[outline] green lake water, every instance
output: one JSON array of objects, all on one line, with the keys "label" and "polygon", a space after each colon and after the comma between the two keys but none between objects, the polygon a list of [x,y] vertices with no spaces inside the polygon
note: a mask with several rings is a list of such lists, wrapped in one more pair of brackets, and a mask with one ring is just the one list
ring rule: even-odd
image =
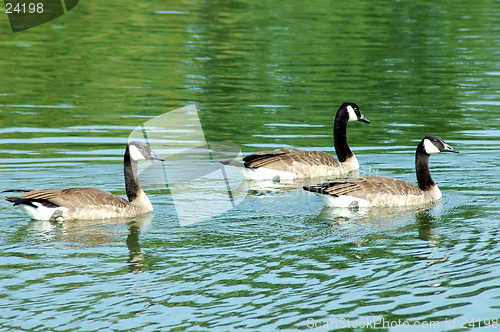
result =
[{"label": "green lake water", "polygon": [[[396,332],[411,327],[427,331],[474,330],[480,327],[498,328],[500,313],[500,50],[500,3],[487,1],[290,1],[83,1],[59,19],[22,32],[12,33],[6,13],[0,12],[0,189],[62,188],[72,186],[96,187],[124,196],[122,154],[132,131],[155,117],[188,105],[196,105],[206,141],[235,143],[243,154],[288,146],[334,152],[331,134],[335,113],[342,101],[356,102],[371,124],[349,123],[348,140],[361,165],[360,173],[395,177],[415,183],[414,158],[416,145],[426,134],[438,135],[461,153],[433,155],[430,159],[431,172],[444,197],[432,206],[403,209],[376,209],[349,213],[324,208],[320,199],[290,184],[264,189],[250,183],[245,200],[228,211],[185,227],[180,225],[169,186],[143,185],[154,206],[153,214],[132,219],[59,223],[33,221],[2,199],[0,205],[0,331],[195,331],[358,330],[379,328]],[[204,213],[193,203],[193,217]],[[174,153],[166,147],[160,154]]]}]

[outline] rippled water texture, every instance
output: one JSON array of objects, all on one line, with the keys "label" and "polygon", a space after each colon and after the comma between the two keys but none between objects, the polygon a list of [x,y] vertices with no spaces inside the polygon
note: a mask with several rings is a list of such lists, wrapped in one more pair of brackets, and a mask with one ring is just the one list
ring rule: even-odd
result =
[{"label": "rippled water texture", "polygon": [[[360,329],[364,325],[395,331],[411,325],[426,331],[440,331],[483,326],[498,327],[499,311],[500,169],[500,97],[500,20],[498,3],[453,1],[323,1],[294,2],[272,1],[88,1],[82,1],[69,13],[44,25],[13,35],[5,14],[0,21],[0,189],[18,189],[78,186],[95,187],[124,196],[122,156],[129,135],[137,127],[161,114],[189,105],[197,106],[206,141],[236,143],[244,153],[287,146],[334,152],[331,135],[334,113],[343,101],[356,102],[372,124],[349,123],[348,140],[361,165],[360,173],[395,177],[415,183],[414,156],[417,143],[427,134],[437,135],[462,153],[431,156],[431,174],[441,188],[443,200],[431,206],[403,209],[375,209],[353,212],[325,209],[318,198],[301,190],[299,185],[251,184],[242,203],[220,215],[181,228],[168,186],[144,185],[155,209],[151,215],[133,219],[58,223],[32,221],[5,201],[0,201],[0,331],[230,331],[238,329],[251,331]],[[215,184],[207,180],[200,192]],[[205,212],[194,207],[193,217]]]}]

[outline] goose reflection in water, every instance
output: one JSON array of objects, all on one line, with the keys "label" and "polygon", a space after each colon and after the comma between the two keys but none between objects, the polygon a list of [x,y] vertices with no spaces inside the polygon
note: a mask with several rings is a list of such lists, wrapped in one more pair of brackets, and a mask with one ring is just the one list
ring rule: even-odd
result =
[{"label": "goose reflection in water", "polygon": [[146,264],[144,264],[145,256],[141,249],[139,238],[140,233],[144,231],[150,224],[153,218],[152,214],[146,214],[135,218],[118,218],[102,220],[78,220],[67,222],[55,222],[32,220],[23,228],[19,229],[17,239],[20,235],[30,242],[44,244],[44,248],[51,247],[57,249],[64,249],[87,248],[100,246],[106,244],[119,242],[119,238],[126,232],[128,232],[125,243],[129,251],[129,256],[126,261],[131,272],[136,273],[144,272]]},{"label": "goose reflection in water", "polygon": [[[418,231],[417,238],[424,241],[428,242],[430,247],[436,247],[441,240],[442,236],[431,228],[433,227],[432,221],[437,218],[435,214],[439,214],[443,203],[439,202],[426,206],[407,208],[403,207],[389,208],[372,208],[368,209],[350,208],[323,208],[320,213],[309,220],[307,224],[322,224],[326,226],[326,231],[341,237],[348,237],[355,241],[366,241],[366,237],[377,236],[381,235],[381,232],[405,232],[409,230],[414,229],[416,225]],[[359,239],[361,236],[364,240]]]}]

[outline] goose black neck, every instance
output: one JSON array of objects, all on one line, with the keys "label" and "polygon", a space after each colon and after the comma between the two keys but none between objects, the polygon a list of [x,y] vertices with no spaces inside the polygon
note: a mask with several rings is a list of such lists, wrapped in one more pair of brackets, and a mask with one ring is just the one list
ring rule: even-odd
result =
[{"label": "goose black neck", "polygon": [[127,146],[124,156],[124,168],[125,184],[127,196],[129,201],[132,202],[136,198],[138,193],[141,189],[138,178],[137,169],[137,162],[130,158],[129,148]]},{"label": "goose black neck", "polygon": [[428,190],[435,185],[435,183],[431,176],[428,161],[429,163],[429,155],[424,152],[423,143],[420,143],[417,148],[415,161],[416,169],[416,174],[419,187],[421,189],[424,191]]},{"label": "goose black neck", "polygon": [[338,160],[341,162],[344,162],[353,155],[353,154],[349,147],[347,139],[347,130],[348,114],[345,108],[337,112],[334,124],[333,132],[334,140],[334,144]]}]

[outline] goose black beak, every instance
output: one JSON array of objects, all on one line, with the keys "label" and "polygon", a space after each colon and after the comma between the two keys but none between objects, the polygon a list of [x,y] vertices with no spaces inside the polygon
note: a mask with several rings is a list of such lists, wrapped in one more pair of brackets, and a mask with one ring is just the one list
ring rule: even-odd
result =
[{"label": "goose black beak", "polygon": [[150,154],[149,158],[147,159],[154,160],[165,161],[165,159],[157,155],[155,152],[151,151]]},{"label": "goose black beak", "polygon": [[443,148],[442,152],[448,152],[459,153],[459,151],[454,149],[450,146],[448,144],[444,143],[444,150]]},{"label": "goose black beak", "polygon": [[366,123],[370,123],[370,121],[362,115],[361,116],[358,121],[361,121]]}]

